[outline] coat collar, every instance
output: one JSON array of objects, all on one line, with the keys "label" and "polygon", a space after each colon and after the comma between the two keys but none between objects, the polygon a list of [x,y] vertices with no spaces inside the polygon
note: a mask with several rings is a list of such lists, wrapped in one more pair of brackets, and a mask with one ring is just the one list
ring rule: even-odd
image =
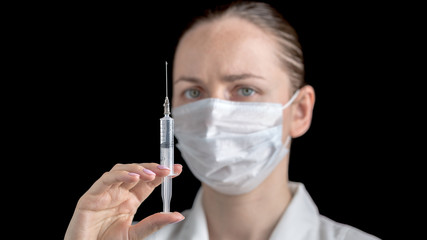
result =
[{"label": "coat collar", "polygon": [[[289,182],[289,187],[293,196],[285,212],[279,221],[272,234],[269,240],[288,239],[297,240],[306,239],[319,228],[319,212],[314,202],[308,193],[305,187],[302,183],[294,182]],[[202,205],[202,188],[200,188],[194,201],[193,206],[185,220],[180,223],[182,225],[176,239],[195,239],[200,240],[209,239],[206,218]]]},{"label": "coat collar", "polygon": [[311,235],[315,233],[319,227],[319,213],[317,208],[314,202],[308,193],[305,187],[302,183],[290,182],[289,187],[293,196],[291,201],[288,206],[285,212],[271,235],[270,240],[287,239],[299,240],[302,239],[313,239]]}]

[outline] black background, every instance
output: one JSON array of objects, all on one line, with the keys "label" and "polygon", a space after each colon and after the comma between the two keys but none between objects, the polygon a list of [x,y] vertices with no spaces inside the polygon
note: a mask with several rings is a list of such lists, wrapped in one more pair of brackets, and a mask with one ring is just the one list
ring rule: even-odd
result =
[{"label": "black background", "polygon": [[[200,3],[178,1],[179,3],[150,2],[136,5],[111,3],[90,4],[30,5],[21,6],[24,13],[9,19],[20,27],[13,28],[10,63],[19,65],[10,78],[12,96],[5,105],[13,104],[9,129],[13,132],[6,147],[14,153],[9,159],[32,173],[19,188],[26,193],[23,199],[28,210],[20,215],[20,220],[37,224],[40,217],[49,217],[37,231],[55,239],[62,238],[79,197],[90,187],[93,182],[117,163],[159,162],[159,124],[165,92],[165,61],[169,62],[169,76],[171,77],[174,49],[181,31],[192,17],[206,7],[223,3],[228,1],[204,1]],[[315,4],[307,2],[267,1],[277,8],[297,30],[305,55],[306,81],[316,89],[316,100],[311,128],[304,136],[294,140],[291,151],[290,180],[303,182],[319,208],[320,213],[337,221],[349,224],[382,238],[387,238],[394,234],[386,224],[390,219],[392,202],[402,187],[395,163],[404,156],[398,143],[405,131],[396,130],[401,120],[398,116],[404,109],[400,108],[399,77],[391,73],[398,65],[391,65],[390,39],[395,37],[390,28],[399,28],[399,13],[387,11],[388,7],[395,9],[396,6],[376,6],[372,4]],[[191,208],[194,196],[200,185],[190,172],[177,149],[175,162],[185,166],[182,175],[174,180],[171,210],[180,211]],[[162,210],[161,194],[157,188],[140,208],[136,220]]]}]

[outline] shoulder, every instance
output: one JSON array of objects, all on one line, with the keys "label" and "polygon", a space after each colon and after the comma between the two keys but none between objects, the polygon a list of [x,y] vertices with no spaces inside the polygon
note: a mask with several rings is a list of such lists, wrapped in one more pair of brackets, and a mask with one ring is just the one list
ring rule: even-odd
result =
[{"label": "shoulder", "polygon": [[379,240],[379,238],[352,226],[334,221],[329,218],[324,216],[320,216],[320,220],[319,233],[322,237],[319,239],[326,239],[347,240]]}]

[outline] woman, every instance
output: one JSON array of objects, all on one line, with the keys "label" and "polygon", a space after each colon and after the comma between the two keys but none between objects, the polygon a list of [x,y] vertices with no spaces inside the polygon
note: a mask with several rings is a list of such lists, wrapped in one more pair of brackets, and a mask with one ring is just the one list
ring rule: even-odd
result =
[{"label": "woman", "polygon": [[[173,73],[173,107],[172,114],[175,120],[175,132],[178,142],[177,146],[193,174],[203,183],[197,195],[192,208],[181,213],[156,213],[132,225],[133,217],[140,205],[161,182],[163,177],[169,174],[170,169],[155,163],[129,164],[117,165],[99,179],[80,199],[66,233],[65,239],[259,239],[377,239],[376,237],[348,225],[342,224],[320,215],[302,183],[290,182],[288,178],[289,151],[291,140],[304,134],[310,127],[315,99],[314,88],[304,83],[303,55],[295,31],[276,11],[266,4],[241,2],[227,6],[196,20],[183,34],[176,49]],[[174,171],[178,176],[182,171],[182,165],[175,165]]]}]

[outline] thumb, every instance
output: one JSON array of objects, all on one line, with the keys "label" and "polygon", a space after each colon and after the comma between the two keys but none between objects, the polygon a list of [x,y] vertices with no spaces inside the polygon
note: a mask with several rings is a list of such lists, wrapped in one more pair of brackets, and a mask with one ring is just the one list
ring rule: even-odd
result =
[{"label": "thumb", "polygon": [[143,239],[153,233],[157,231],[166,225],[184,220],[186,218],[182,214],[177,212],[171,213],[158,213],[148,216],[138,223],[130,227],[129,232],[129,239]]}]

